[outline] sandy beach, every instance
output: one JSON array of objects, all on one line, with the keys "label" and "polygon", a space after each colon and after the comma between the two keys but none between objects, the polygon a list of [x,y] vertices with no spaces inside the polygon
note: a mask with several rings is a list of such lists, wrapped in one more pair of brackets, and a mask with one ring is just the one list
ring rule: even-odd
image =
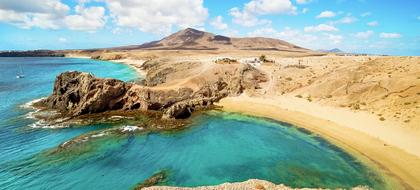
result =
[{"label": "sandy beach", "polygon": [[117,60],[110,60],[110,61],[118,63],[122,63],[130,66],[135,69],[136,72],[141,76],[145,76],[146,74],[146,72],[142,69],[141,68],[141,67],[145,61],[146,60],[142,60],[126,59],[119,59]]},{"label": "sandy beach", "polygon": [[[310,70],[289,68],[288,65],[293,65],[296,59],[286,58],[276,58],[285,68],[279,70],[274,66],[265,66],[258,68],[271,75],[269,82],[262,85],[262,89],[252,92],[253,97],[244,94],[240,96],[223,98],[217,105],[223,106],[223,111],[239,112],[255,116],[265,117],[289,123],[309,130],[321,136],[355,156],[365,163],[386,176],[391,176],[385,181],[392,187],[410,189],[415,189],[420,186],[420,150],[417,146],[420,142],[420,132],[415,125],[417,116],[409,116],[413,121],[408,123],[389,115],[385,116],[387,120],[381,120],[378,113],[399,112],[412,114],[410,110],[418,108],[403,108],[399,105],[389,105],[392,100],[376,99],[372,101],[378,103],[367,105],[380,107],[366,107],[361,110],[352,109],[347,106],[341,107],[332,98],[324,98],[325,94],[317,95],[318,101],[309,101],[305,98],[297,97],[298,95],[312,93],[311,86],[303,86],[299,85],[305,82],[308,74],[303,72],[312,72],[322,79],[325,76],[329,76],[332,70],[337,71],[338,68],[326,69],[325,62],[332,64],[342,61],[350,65],[368,64],[371,57],[352,58],[327,57],[309,57],[302,60],[313,63]],[[197,81],[203,80],[204,76],[211,78],[216,76],[211,70],[216,67],[207,57],[186,55],[181,57],[177,51],[167,55],[172,64],[181,62],[185,64],[187,60],[204,63],[193,69],[177,70],[168,74],[168,84],[161,84],[154,88],[168,88],[167,85],[174,83],[189,86]],[[140,75],[145,76],[147,71],[141,69],[145,59],[133,59],[126,55],[122,59],[110,61],[126,64],[133,67]],[[395,59],[399,60],[402,65],[412,59],[389,58],[390,60],[379,58],[379,63],[386,63],[387,67]],[[332,89],[327,89],[320,83],[311,83],[314,89],[327,94]],[[365,99],[375,98],[374,93],[383,93],[374,86]],[[276,78],[274,76],[290,75],[291,69],[296,76],[291,81],[284,77]],[[335,98],[339,102],[351,105],[352,98],[345,99]],[[392,83],[385,83],[393,85],[387,87],[393,91],[399,86]],[[348,97],[357,96],[358,93],[349,93]],[[283,95],[279,93],[283,91],[292,91]],[[330,80],[342,80],[335,76]],[[386,92],[388,98],[394,92]],[[385,77],[379,80],[390,80]],[[112,54],[104,58],[116,56]],[[149,57],[146,52],[144,57]],[[164,64],[168,60],[162,60]],[[384,108],[392,108],[391,111]],[[410,97],[413,92],[409,91]],[[386,72],[380,70],[376,72]],[[187,71],[192,71],[193,75]],[[351,79],[341,79],[346,81]],[[392,68],[382,67],[388,69]]]},{"label": "sandy beach", "polygon": [[[225,111],[245,113],[251,115],[270,118],[281,121],[287,122],[310,131],[323,137],[359,158],[363,161],[368,163],[372,163],[388,176],[392,176],[396,178],[408,189],[415,189],[420,186],[420,164],[419,151],[415,146],[419,144],[420,139],[417,133],[411,133],[400,128],[388,128],[393,123],[379,124],[373,119],[362,113],[356,113],[349,111],[341,110],[337,108],[322,106],[307,102],[298,100],[292,97],[284,97],[258,98],[241,95],[241,96],[222,99],[218,104]],[[381,127],[388,130],[375,131],[375,127]],[[392,133],[394,138],[388,137]]]},{"label": "sandy beach", "polygon": [[[131,67],[141,76],[145,76],[146,74],[145,72],[141,67],[145,61],[146,60],[139,60],[127,58],[126,59],[122,59],[108,60],[112,62],[125,64]],[[65,55],[65,57],[72,58],[78,58],[91,59],[92,57],[88,55],[81,54],[75,53],[69,53]]]}]

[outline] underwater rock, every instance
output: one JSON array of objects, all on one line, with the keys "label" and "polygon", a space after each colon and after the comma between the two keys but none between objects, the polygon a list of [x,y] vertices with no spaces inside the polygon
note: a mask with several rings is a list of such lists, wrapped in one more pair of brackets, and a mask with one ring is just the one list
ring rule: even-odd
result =
[{"label": "underwater rock", "polygon": [[137,185],[134,189],[134,190],[138,190],[143,189],[143,188],[152,186],[162,182],[163,181],[164,181],[167,175],[165,171],[161,171],[153,175],[149,178],[147,179],[143,182]]}]

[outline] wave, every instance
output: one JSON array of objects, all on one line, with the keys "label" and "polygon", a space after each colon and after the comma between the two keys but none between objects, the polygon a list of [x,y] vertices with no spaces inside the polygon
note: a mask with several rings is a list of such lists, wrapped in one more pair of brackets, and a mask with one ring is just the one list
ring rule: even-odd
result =
[{"label": "wave", "polygon": [[20,105],[21,108],[28,109],[36,109],[33,105],[38,102],[43,100],[47,98],[45,97],[41,98],[40,98],[32,100],[24,104]]},{"label": "wave", "polygon": [[108,133],[106,132],[102,132],[100,133],[91,135],[90,137],[93,138],[97,138],[102,137],[108,135]]},{"label": "wave", "polygon": [[39,109],[35,107],[34,108],[34,104],[45,99],[45,96],[44,98],[40,98],[32,100],[19,106],[19,107],[24,109],[28,109],[35,110],[30,112],[25,115],[25,118],[30,119],[36,119],[35,115],[42,109]]},{"label": "wave", "polygon": [[30,128],[39,129],[60,129],[69,127],[69,125],[65,124],[52,124],[47,122],[43,120],[40,120],[34,123],[29,125]]},{"label": "wave", "polygon": [[44,119],[39,119],[39,116],[45,116],[57,114],[57,112],[55,111],[42,111],[41,113],[41,109],[34,107],[34,104],[47,98],[46,97],[40,98],[32,100],[24,104],[20,105],[21,108],[34,110],[25,114],[25,118],[30,119],[37,120],[36,122],[29,125],[27,125],[31,128],[38,129],[57,129],[66,128],[70,126],[67,124],[62,123],[69,118],[64,118],[56,119],[52,122],[48,122]]},{"label": "wave", "polygon": [[142,127],[140,127],[127,125],[125,126],[124,126],[120,128],[121,132],[130,132],[141,131],[145,129]]}]

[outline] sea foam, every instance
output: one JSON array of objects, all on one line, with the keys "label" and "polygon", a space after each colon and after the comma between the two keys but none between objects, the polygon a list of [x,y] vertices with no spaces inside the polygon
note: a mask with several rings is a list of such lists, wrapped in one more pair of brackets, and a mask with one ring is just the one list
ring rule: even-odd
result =
[{"label": "sea foam", "polygon": [[121,127],[121,132],[134,132],[139,130],[143,130],[143,129],[142,127],[132,126],[126,125],[128,126],[125,126]]}]

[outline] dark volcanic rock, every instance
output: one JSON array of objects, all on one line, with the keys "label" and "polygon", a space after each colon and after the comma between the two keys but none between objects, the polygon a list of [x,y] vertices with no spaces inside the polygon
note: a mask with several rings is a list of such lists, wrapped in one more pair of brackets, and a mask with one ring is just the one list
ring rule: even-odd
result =
[{"label": "dark volcanic rock", "polygon": [[161,171],[153,175],[141,183],[137,185],[134,189],[135,190],[140,190],[146,187],[148,187],[156,185],[162,182],[166,179],[167,175],[167,172],[165,171]]},{"label": "dark volcanic rock", "polygon": [[[207,109],[222,98],[228,96],[239,95],[246,89],[257,89],[260,82],[265,81],[265,76],[253,67],[246,65],[239,65],[238,67],[234,67],[227,71],[214,76],[200,82],[197,87],[163,88],[138,85],[114,79],[105,79],[97,78],[90,74],[74,71],[60,74],[55,81],[53,94],[42,102],[47,108],[59,110],[64,116],[71,117],[113,110],[135,110],[148,111],[150,110],[159,111],[163,114],[162,118],[167,119],[184,119],[189,117],[193,111],[201,109]],[[165,77],[169,74],[160,75],[158,71],[155,75],[147,75],[148,77],[155,78]]]},{"label": "dark volcanic rock", "polygon": [[[187,88],[182,88],[175,90],[157,90],[147,87],[126,83],[122,81],[114,79],[104,79],[96,78],[90,74],[74,71],[60,74],[55,81],[53,94],[41,102],[48,108],[58,110],[66,116],[77,116],[87,114],[98,113],[111,110],[144,110],[142,111],[153,110],[164,111],[179,102],[187,102],[194,97],[193,89]],[[167,114],[174,113],[174,116],[170,115],[165,116],[165,118],[177,118],[178,109],[170,108],[177,111],[168,112]],[[203,103],[202,106],[207,106],[211,104]]]},{"label": "dark volcanic rock", "polygon": [[127,84],[122,81],[114,79],[99,79],[90,74],[75,71],[62,73],[58,76],[55,81],[53,94],[47,98],[44,102],[48,108],[57,109],[69,116],[75,116],[84,114],[95,113],[111,110],[121,109],[123,106],[122,98],[131,86],[131,84]]}]

